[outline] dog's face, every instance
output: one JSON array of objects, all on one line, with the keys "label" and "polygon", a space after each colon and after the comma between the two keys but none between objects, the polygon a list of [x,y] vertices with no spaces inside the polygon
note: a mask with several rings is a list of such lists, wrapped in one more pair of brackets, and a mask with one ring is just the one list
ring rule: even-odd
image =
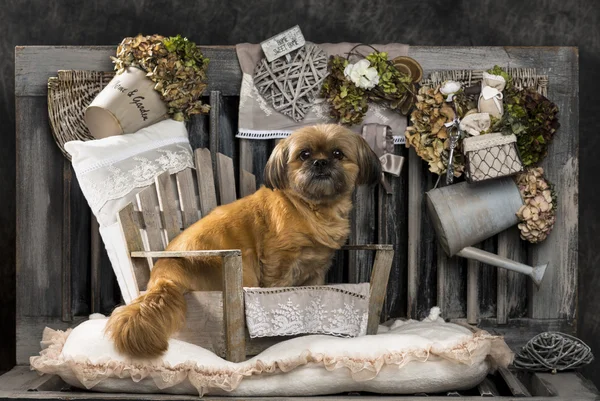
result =
[{"label": "dog's face", "polygon": [[330,124],[326,125],[317,125],[300,129],[278,144],[271,155],[265,170],[265,184],[269,189],[292,190],[299,196],[313,203],[330,202],[351,193],[356,185],[377,183],[381,176],[381,163],[373,151],[361,136],[339,125]]}]

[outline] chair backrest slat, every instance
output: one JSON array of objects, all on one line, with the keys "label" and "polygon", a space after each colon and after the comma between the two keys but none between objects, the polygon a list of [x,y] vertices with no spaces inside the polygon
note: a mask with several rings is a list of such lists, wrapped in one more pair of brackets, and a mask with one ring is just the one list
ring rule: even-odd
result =
[{"label": "chair backrest slat", "polygon": [[217,153],[217,172],[219,182],[218,186],[220,194],[220,205],[224,205],[232,202],[237,199],[236,194],[235,180],[233,159],[220,153]]},{"label": "chair backrest slat", "polygon": [[160,208],[157,195],[156,186],[157,185],[153,184],[137,194],[137,198],[138,206],[143,217],[147,241],[148,243],[147,250],[162,250],[165,246],[164,240],[162,232]]},{"label": "chair backrest slat", "polygon": [[168,242],[172,241],[181,232],[178,217],[177,196],[175,188],[173,184],[172,178],[168,171],[156,177],[156,181],[157,191],[160,208],[163,214],[163,218],[164,228],[166,232]]},{"label": "chair backrest slat", "polygon": [[240,198],[253,194],[256,190],[256,180],[255,175],[243,169],[241,171],[240,194]]},{"label": "chair backrest slat", "polygon": [[[143,251],[144,247],[139,224],[137,223],[136,212],[134,203],[130,203],[121,210],[118,214],[118,220],[124,236],[128,254],[135,251]],[[145,291],[150,275],[150,267],[147,260],[143,258],[130,258],[133,271],[133,277],[135,281],[135,288],[131,289],[135,292],[137,289],[137,294],[130,294],[137,297],[140,291]]]},{"label": "chair backrest slat", "polygon": [[188,168],[176,174],[177,187],[179,195],[183,229],[185,229],[194,223],[199,220],[198,205],[196,199],[196,193],[194,185],[194,177],[191,169]]},{"label": "chair backrest slat", "polygon": [[210,149],[205,148],[195,150],[196,177],[197,175],[199,197],[202,217],[206,215],[217,206],[217,202],[214,179],[212,160]]}]

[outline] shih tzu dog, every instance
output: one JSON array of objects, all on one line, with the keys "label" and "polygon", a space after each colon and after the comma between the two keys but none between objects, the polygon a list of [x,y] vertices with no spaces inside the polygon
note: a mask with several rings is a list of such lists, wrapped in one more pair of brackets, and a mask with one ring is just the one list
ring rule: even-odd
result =
[{"label": "shih tzu dog", "polygon": [[[243,265],[243,286],[248,287],[269,287],[322,285],[334,254],[346,241],[350,231],[349,217],[352,207],[352,194],[356,185],[377,183],[381,176],[381,164],[376,155],[361,136],[341,126],[332,124],[307,127],[298,130],[276,146],[265,168],[265,185],[253,194],[216,209],[185,230],[168,245],[168,251],[241,249]],[[222,290],[221,258],[167,258],[158,260],[152,271],[146,292],[130,304],[116,308],[107,324],[107,330],[119,352],[136,357],[156,357],[167,350],[169,337],[182,328],[186,314],[185,293],[192,291],[209,291]]]}]

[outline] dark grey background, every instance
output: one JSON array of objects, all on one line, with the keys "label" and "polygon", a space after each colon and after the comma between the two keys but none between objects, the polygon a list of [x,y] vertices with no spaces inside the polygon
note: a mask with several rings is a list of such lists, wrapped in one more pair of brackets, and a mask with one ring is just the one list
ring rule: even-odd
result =
[{"label": "dark grey background", "polygon": [[[595,187],[600,169],[599,147],[600,77],[595,73],[600,67],[600,2],[596,0],[472,0],[360,0],[352,1],[282,0],[233,1],[229,0],[126,1],[120,0],[99,1],[67,0],[2,0],[0,8],[0,180],[0,371],[10,369],[14,363],[15,257],[15,167],[14,50],[15,45],[117,45],[123,37],[139,33],[171,35],[180,33],[200,44],[211,45],[258,42],[295,24],[300,25],[307,39],[316,42],[335,42],[346,41],[371,43],[400,42],[412,45],[509,46],[580,46],[580,272],[578,330],[579,336],[591,345],[600,359],[600,312],[594,311],[600,303],[600,253],[596,252],[600,229],[600,189]],[[600,362],[596,363],[585,372],[600,387]],[[560,135],[574,134],[560,131]]]}]

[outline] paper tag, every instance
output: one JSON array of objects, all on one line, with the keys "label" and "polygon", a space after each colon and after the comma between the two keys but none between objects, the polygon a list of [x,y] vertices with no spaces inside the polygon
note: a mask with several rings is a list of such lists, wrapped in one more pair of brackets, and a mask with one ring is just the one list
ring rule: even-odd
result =
[{"label": "paper tag", "polygon": [[305,45],[305,40],[299,26],[297,25],[262,42],[261,41],[261,46],[268,62],[271,62],[280,57],[284,56],[297,49]]}]

